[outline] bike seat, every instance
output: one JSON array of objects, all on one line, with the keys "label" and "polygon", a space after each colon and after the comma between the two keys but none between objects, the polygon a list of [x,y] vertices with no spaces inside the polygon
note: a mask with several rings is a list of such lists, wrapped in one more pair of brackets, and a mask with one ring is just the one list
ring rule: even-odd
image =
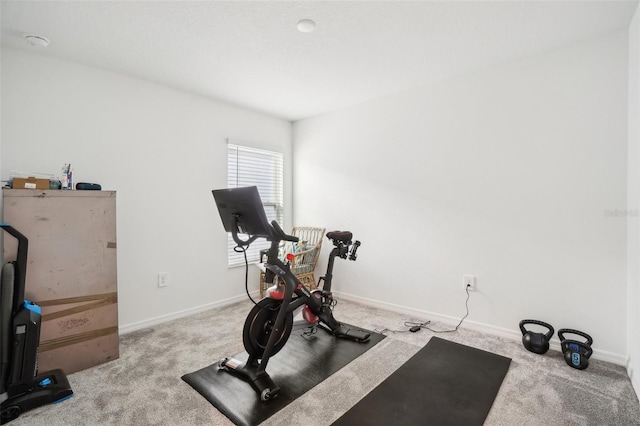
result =
[{"label": "bike seat", "polygon": [[352,237],[352,233],[348,231],[331,231],[326,234],[327,238],[331,240],[336,240],[340,241],[344,243],[348,243],[351,241]]}]

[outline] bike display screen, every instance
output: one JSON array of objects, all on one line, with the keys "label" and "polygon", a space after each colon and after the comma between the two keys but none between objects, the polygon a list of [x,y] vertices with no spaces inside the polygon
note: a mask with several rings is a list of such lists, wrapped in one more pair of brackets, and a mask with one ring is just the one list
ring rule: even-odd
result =
[{"label": "bike display screen", "polygon": [[224,227],[227,232],[233,232],[255,236],[271,237],[272,232],[260,197],[256,186],[249,187],[232,188],[212,190],[213,195]]}]

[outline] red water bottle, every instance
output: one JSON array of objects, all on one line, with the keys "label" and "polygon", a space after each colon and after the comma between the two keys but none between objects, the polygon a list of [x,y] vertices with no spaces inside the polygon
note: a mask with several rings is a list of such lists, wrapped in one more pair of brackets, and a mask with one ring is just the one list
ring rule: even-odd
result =
[{"label": "red water bottle", "polygon": [[276,279],[277,283],[270,287],[266,290],[267,294],[267,297],[277,300],[283,300],[285,291],[284,284]]}]

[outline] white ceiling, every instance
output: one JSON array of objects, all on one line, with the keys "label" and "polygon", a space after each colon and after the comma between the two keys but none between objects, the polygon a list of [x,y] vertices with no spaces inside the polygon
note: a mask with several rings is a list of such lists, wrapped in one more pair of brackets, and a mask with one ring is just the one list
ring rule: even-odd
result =
[{"label": "white ceiling", "polygon": [[[278,1],[3,1],[0,5],[3,46],[33,51],[133,76],[264,112],[293,121],[481,68],[510,61],[627,28],[637,6],[638,1],[413,1],[409,2],[393,1]],[[46,49],[33,48],[22,39],[24,32],[47,36],[53,43]],[[302,33],[296,30],[297,21],[306,18],[314,20],[318,26],[313,33]]]}]

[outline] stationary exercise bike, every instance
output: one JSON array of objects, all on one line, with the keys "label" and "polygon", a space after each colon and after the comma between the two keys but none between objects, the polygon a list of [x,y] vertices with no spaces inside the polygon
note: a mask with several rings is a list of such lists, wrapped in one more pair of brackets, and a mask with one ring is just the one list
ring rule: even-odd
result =
[{"label": "stationary exercise bike", "polygon": [[[233,358],[225,358],[218,363],[220,369],[238,375],[249,382],[259,395],[262,401],[267,401],[277,396],[281,388],[271,379],[266,370],[269,359],[283,348],[289,338],[293,325],[293,312],[302,308],[305,321],[318,325],[337,337],[349,339],[358,342],[366,342],[370,336],[368,332],[348,326],[339,322],[333,317],[332,308],[334,302],[331,292],[332,274],[335,257],[356,260],[359,242],[352,243],[352,232],[331,232],[326,235],[334,244],[329,258],[327,272],[318,282],[323,282],[322,289],[311,291],[299,281],[291,271],[288,264],[283,263],[278,257],[280,241],[298,242],[298,238],[285,233],[275,220],[269,224],[256,187],[247,187],[217,190],[213,190],[213,194],[225,229],[232,234],[234,241],[241,247],[246,247],[258,238],[265,238],[271,242],[267,254],[265,282],[275,284],[267,292],[268,296],[257,303],[251,310],[245,322],[243,330],[243,343],[249,357],[245,363]],[[246,234],[250,237],[246,241],[239,238],[238,233]]]}]

